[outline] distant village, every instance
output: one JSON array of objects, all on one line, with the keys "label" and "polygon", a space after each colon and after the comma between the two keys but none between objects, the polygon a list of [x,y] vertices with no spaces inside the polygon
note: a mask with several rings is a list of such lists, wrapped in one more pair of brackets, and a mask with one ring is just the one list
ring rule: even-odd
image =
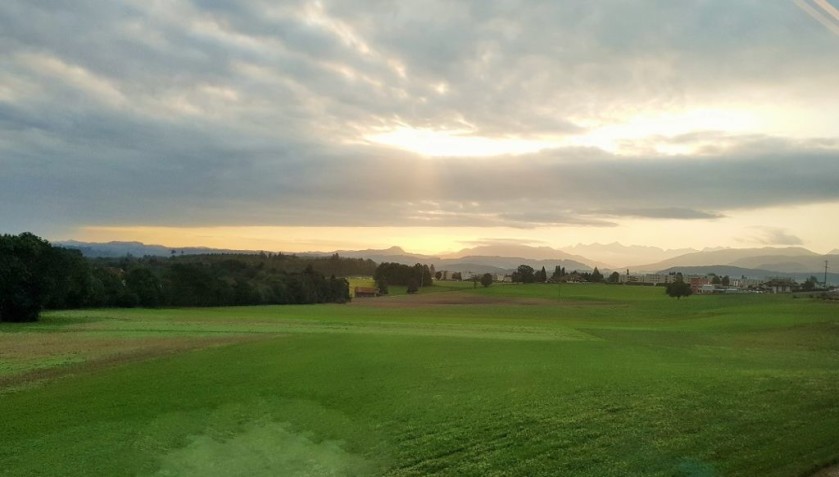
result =
[{"label": "distant village", "polygon": [[739,278],[731,278],[727,276],[720,277],[716,275],[684,275],[675,272],[667,274],[632,274],[628,273],[620,275],[620,283],[626,284],[649,285],[653,286],[664,285],[680,280],[690,285],[692,293],[697,294],[730,293],[758,292],[781,293],[789,293],[801,287],[793,280],[788,278],[774,278],[767,280],[762,280],[743,277]]},{"label": "distant village", "polygon": [[[556,272],[548,278],[543,268],[541,272],[535,272],[535,283],[578,283],[601,282],[616,284],[644,286],[664,286],[679,281],[689,284],[693,294],[779,293],[788,293],[802,291],[813,291],[821,288],[822,284],[814,276],[801,284],[790,278],[782,277],[759,279],[743,277],[735,278],[710,274],[703,275],[695,274],[683,274],[678,272],[664,273],[632,273],[628,270],[624,273],[613,272],[605,278],[595,267],[594,272],[582,272],[574,271],[567,273],[558,267]],[[437,280],[477,280],[481,275],[468,272],[449,272],[444,270],[436,272]],[[501,283],[512,283],[523,282],[514,274],[491,274],[494,282]]]}]

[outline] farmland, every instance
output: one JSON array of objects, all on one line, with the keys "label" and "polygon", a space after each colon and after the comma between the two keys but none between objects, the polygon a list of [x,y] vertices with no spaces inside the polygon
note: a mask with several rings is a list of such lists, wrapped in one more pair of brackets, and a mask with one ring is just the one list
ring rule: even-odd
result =
[{"label": "farmland", "polygon": [[422,289],[420,294],[358,299],[347,305],[300,305],[189,309],[48,311],[39,323],[0,325],[0,475],[686,475],[807,475],[839,458],[839,312],[836,303],[779,295],[698,296],[680,300],[668,299],[659,288],[592,285],[499,285],[476,289],[468,283]]}]

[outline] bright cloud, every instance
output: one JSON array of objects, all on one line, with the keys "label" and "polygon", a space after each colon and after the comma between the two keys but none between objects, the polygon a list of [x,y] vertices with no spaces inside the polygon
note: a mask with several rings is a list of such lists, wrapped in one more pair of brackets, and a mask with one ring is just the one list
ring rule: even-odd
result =
[{"label": "bright cloud", "polygon": [[514,155],[529,154],[553,147],[561,146],[561,142],[542,139],[529,139],[498,137],[486,137],[476,136],[467,130],[455,130],[449,131],[443,130],[419,129],[408,127],[400,127],[390,131],[368,135],[363,138],[371,142],[394,147],[426,156],[437,157],[486,157],[504,155]]}]

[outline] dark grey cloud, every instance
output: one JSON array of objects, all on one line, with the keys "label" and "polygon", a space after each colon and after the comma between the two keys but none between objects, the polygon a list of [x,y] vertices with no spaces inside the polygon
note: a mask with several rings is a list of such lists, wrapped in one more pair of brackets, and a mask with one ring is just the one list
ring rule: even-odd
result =
[{"label": "dark grey cloud", "polygon": [[524,156],[430,159],[362,142],[372,126],[469,127],[477,134],[528,137],[550,134],[560,137],[586,131],[585,121],[623,112],[684,104],[706,98],[780,90],[791,97],[802,91],[830,91],[839,81],[839,71],[824,57],[836,52],[836,39],[789,2],[555,2],[355,2],[251,2],[236,4],[215,1],[43,3],[11,0],[0,3],[0,226],[4,231],[85,225],[452,225],[534,227],[553,225],[611,226],[618,217],[712,220],[731,210],[839,200],[837,138],[802,140],[706,131],[653,140],[664,143],[704,145],[696,155],[619,157],[597,149],[562,148]]},{"label": "dark grey cloud", "polygon": [[[33,216],[72,223],[191,225],[231,224],[240,225],[338,225],[513,226],[576,225],[609,226],[614,218],[624,216],[656,218],[703,219],[720,217],[720,211],[839,200],[834,178],[839,176],[839,153],[813,150],[786,154],[715,158],[697,157],[631,159],[597,152],[588,160],[579,159],[580,151],[570,151],[568,160],[561,151],[511,158],[426,160],[407,154],[355,156],[351,148],[342,155],[328,149],[313,157],[280,150],[260,151],[223,148],[217,138],[204,137],[205,147],[187,151],[169,150],[168,161],[147,163],[147,154],[131,150],[91,148],[63,143],[34,150],[29,162],[4,159],[12,166],[0,180],[0,200],[4,205],[4,216],[17,221]],[[34,163],[39,154],[62,154],[62,163]],[[219,151],[224,149],[226,160],[217,160]]]},{"label": "dark grey cloud", "polygon": [[650,207],[646,208],[627,208],[605,209],[593,211],[599,215],[625,217],[636,217],[666,219],[716,219],[724,217],[724,215],[717,213],[687,208],[673,207]]}]

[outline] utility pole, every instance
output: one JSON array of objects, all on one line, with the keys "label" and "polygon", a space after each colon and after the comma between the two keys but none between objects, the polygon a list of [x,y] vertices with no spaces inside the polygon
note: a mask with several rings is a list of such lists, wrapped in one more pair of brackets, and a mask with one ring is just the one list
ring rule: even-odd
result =
[{"label": "utility pole", "polygon": [[828,264],[828,260],[825,260],[824,282],[824,288],[827,289],[827,276]]}]

